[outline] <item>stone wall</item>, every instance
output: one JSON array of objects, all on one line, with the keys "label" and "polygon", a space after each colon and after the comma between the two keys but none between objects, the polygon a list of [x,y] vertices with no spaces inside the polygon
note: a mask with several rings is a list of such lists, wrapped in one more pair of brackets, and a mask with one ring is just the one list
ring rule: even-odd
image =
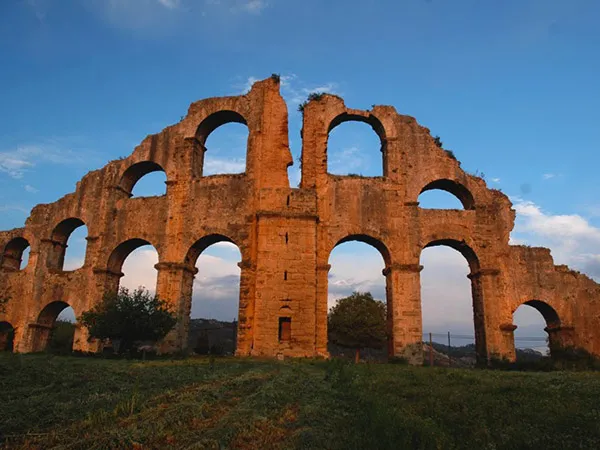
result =
[{"label": "stone wall", "polygon": [[[145,139],[128,158],[110,162],[103,168],[85,175],[74,192],[53,203],[35,206],[24,227],[0,233],[0,295],[11,298],[1,320],[15,327],[14,349],[23,353],[43,349],[56,315],[69,304],[78,316],[118,286],[124,259],[139,246],[152,243],[159,255],[157,293],[178,311],[178,325],[161,346],[165,351],[185,348],[196,259],[207,246],[222,241],[235,242],[242,254],[237,351],[239,355],[327,356],[327,304],[329,256],[335,245],[355,239],[377,247],[384,258],[390,334],[389,353],[420,362],[422,333],[419,254],[426,246],[447,245],[461,252],[470,265],[478,356],[482,362],[492,357],[515,358],[512,313],[524,302],[536,308],[545,316],[552,343],[580,346],[600,356],[600,286],[586,276],[554,264],[548,249],[508,245],[515,215],[508,198],[498,190],[488,189],[484,181],[463,171],[452,155],[436,146],[428,130],[408,116],[399,115],[392,106],[377,106],[368,111],[348,109],[340,97],[325,95],[306,104],[303,115],[302,179],[299,188],[290,188],[286,169],[293,163],[288,143],[287,107],[279,93],[278,79],[270,78],[256,83],[245,96],[206,99],[193,103],[183,121]],[[327,173],[327,140],[330,131],[344,121],[363,121],[380,136],[383,166],[383,177],[338,176]],[[229,122],[245,123],[249,129],[246,170],[244,174],[202,176],[206,138],[215,128]],[[70,272],[62,270],[65,247],[71,231],[83,223],[88,227],[87,250],[83,268]],[[167,173],[166,196],[130,199],[133,186],[143,176],[158,169]],[[457,196],[464,210],[435,210],[419,208],[418,195],[429,189],[443,189]],[[77,327],[74,348],[93,351],[97,344]],[[291,340],[280,341],[280,320],[291,321]],[[29,265],[19,271],[20,256],[28,244],[30,249]]]}]

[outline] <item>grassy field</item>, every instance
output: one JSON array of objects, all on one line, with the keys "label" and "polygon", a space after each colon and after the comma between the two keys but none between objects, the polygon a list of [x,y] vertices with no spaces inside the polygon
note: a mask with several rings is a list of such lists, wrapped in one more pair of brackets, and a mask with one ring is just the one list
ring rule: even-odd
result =
[{"label": "grassy field", "polygon": [[231,448],[254,449],[284,448],[337,449],[366,448],[481,449],[600,448],[600,373],[528,373],[413,367],[394,365],[348,365],[335,361],[267,361],[251,359],[197,359],[136,362],[121,360],[2,354],[0,358],[0,441],[5,448],[141,449],[188,448]]}]

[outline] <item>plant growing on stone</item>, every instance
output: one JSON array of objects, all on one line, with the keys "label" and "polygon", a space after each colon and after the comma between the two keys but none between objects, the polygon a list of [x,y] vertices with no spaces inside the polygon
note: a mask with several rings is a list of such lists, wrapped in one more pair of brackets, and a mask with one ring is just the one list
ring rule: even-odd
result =
[{"label": "plant growing on stone", "polygon": [[360,350],[364,348],[382,348],[386,341],[387,336],[386,329],[386,304],[373,298],[371,294],[367,292],[363,293],[354,291],[350,296],[340,299],[328,314],[328,329],[329,339],[332,343],[355,350],[355,362],[360,361]]},{"label": "plant growing on stone", "polygon": [[125,353],[132,349],[135,344],[143,342],[156,342],[165,337],[174,327],[176,323],[176,318],[165,301],[160,299],[155,295],[151,295],[149,291],[141,287],[131,292],[123,287],[116,293],[110,293],[105,296],[102,302],[89,311],[82,314],[81,322],[89,331],[91,337],[101,339],[110,339],[114,343],[118,343],[118,353]]}]

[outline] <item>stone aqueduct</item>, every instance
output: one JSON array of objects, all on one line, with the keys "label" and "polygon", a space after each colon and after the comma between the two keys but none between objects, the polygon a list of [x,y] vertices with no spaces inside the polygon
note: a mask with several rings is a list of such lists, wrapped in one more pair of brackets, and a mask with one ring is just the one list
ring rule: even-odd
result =
[{"label": "stone aqueduct", "polygon": [[[389,106],[376,106],[367,111],[348,109],[340,97],[325,95],[306,104],[303,115],[300,188],[290,188],[287,168],[293,163],[288,142],[288,110],[279,92],[279,81],[274,77],[255,83],[248,95],[200,100],[192,104],[185,119],[146,139],[125,159],[114,161],[82,178],[74,192],[53,203],[35,206],[24,227],[0,233],[0,295],[10,299],[0,321],[14,326],[14,350],[24,352],[44,350],[54,319],[69,304],[78,315],[92,307],[108,291],[118,289],[123,261],[135,248],[150,243],[158,250],[157,294],[178,310],[178,325],[162,344],[165,350],[183,349],[186,344],[196,259],[206,247],[221,240],[236,243],[242,254],[240,286],[237,354],[311,356],[327,354],[327,307],[329,256],[335,245],[352,240],[367,242],[379,250],[385,262],[390,354],[420,361],[422,333],[419,255],[424,247],[446,245],[462,252],[470,267],[478,359],[515,356],[512,314],[524,302],[538,309],[545,318],[551,344],[580,347],[600,356],[600,286],[588,277],[561,265],[554,265],[549,249],[508,245],[515,215],[508,198],[498,190],[488,189],[483,179],[465,173],[457,160],[435,144],[428,130]],[[383,177],[338,176],[327,173],[327,145],[329,132],[343,121],[366,121],[381,138]],[[244,174],[203,176],[204,144],[211,131],[228,122],[244,123],[248,128],[246,170]],[[84,266],[76,271],[62,271],[67,239],[72,231],[83,223],[89,228]],[[130,198],[133,186],[143,175],[162,169],[168,178],[166,196]],[[419,193],[435,188],[451,192],[462,202],[463,210],[421,209],[418,202]],[[83,351],[98,348],[83,327],[76,327],[74,347]],[[280,339],[281,321],[292,324],[289,339]],[[29,264],[20,271],[21,256],[30,245]]]}]

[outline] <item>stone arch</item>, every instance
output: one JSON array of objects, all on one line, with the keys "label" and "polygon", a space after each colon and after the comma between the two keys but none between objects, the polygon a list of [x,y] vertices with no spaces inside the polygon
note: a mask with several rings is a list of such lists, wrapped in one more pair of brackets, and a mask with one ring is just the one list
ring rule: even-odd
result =
[{"label": "stone arch", "polygon": [[[207,146],[207,140],[212,133],[219,128],[228,124],[241,124],[246,127],[248,136],[246,141],[244,157],[244,169],[242,173],[248,172],[250,130],[247,122],[244,116],[237,111],[229,110],[221,110],[211,114],[203,120],[197,128],[195,136],[196,140],[202,149],[202,160],[203,174],[209,170],[209,160],[206,159],[206,152],[211,150]],[[233,167],[225,172],[239,173],[239,169],[236,171]],[[217,175],[224,173],[215,173]]]},{"label": "stone arch", "polygon": [[50,339],[51,333],[57,318],[61,312],[67,308],[72,307],[67,302],[60,300],[58,301],[53,301],[44,306],[38,315],[36,322],[30,325],[32,329],[32,350],[37,352],[46,350]]},{"label": "stone arch", "polygon": [[0,351],[13,351],[14,341],[14,333],[15,329],[11,323],[7,321],[0,321]]},{"label": "stone arch", "polygon": [[[190,338],[189,333],[190,323],[193,314],[192,309],[194,290],[194,280],[196,275],[206,267],[203,263],[197,269],[196,265],[202,253],[215,244],[226,242],[234,245],[239,252],[240,258],[244,258],[242,247],[240,247],[231,237],[218,233],[212,233],[202,237],[194,242],[189,248],[180,267],[182,270],[182,294],[179,307],[179,326],[185,342],[189,342]],[[242,278],[241,273],[236,295],[237,301],[236,307],[238,314],[237,325],[246,323],[246,318],[244,306],[247,306],[248,300],[244,297],[244,293],[241,288]],[[234,329],[234,352],[238,347],[239,331]],[[201,294],[201,302],[197,305],[205,305],[204,301],[206,298]],[[215,319],[215,316],[206,316],[203,311],[202,318]],[[228,294],[227,297],[233,301],[233,289]],[[222,317],[217,319],[229,321],[231,319]],[[242,268],[242,263],[237,261],[237,266]]]},{"label": "stone arch", "polygon": [[[385,129],[383,125],[378,118],[371,114],[365,115],[343,112],[332,119],[327,128],[327,148],[326,152],[328,152],[329,142],[329,135],[335,128],[344,123],[351,122],[355,122],[364,123],[370,126],[378,137],[380,142],[380,150],[382,154],[382,176],[387,176],[387,160],[386,155],[387,145],[387,141]],[[329,168],[327,166],[327,172],[329,172]]]},{"label": "stone arch", "polygon": [[239,123],[248,126],[248,124],[246,120],[239,112],[230,110],[221,110],[211,114],[201,122],[196,131],[196,139],[204,146],[207,138],[217,128],[228,123]]},{"label": "stone arch", "polygon": [[479,258],[477,254],[467,242],[453,238],[446,238],[442,239],[431,239],[422,249],[440,246],[445,246],[454,249],[464,257],[468,264],[470,273],[466,276],[470,279],[473,313],[473,318],[475,337],[474,335],[477,360],[479,364],[484,363],[487,359],[484,307],[484,300],[480,277],[482,272]]},{"label": "stone arch", "polygon": [[[521,303],[514,308],[512,312],[513,318],[518,309],[524,305],[528,306],[536,310],[543,318],[546,324],[544,330],[548,335],[548,347],[550,351],[550,355],[554,357],[553,353],[560,347],[567,347],[571,345],[570,327],[562,327],[562,322],[556,309],[546,302],[541,300],[529,300]],[[514,336],[514,332],[517,328],[517,326],[513,324],[513,338],[516,339]]]},{"label": "stone arch", "polygon": [[327,258],[327,274],[318,280],[324,286],[318,288],[324,297],[321,301],[327,306],[320,309],[319,313],[324,315],[324,317],[317,317],[317,322],[322,323],[325,330],[324,333],[326,341],[329,342],[327,323],[329,286],[329,271],[331,267],[330,263],[332,254],[335,249],[342,244],[350,242],[359,242],[367,245],[375,249],[382,258],[383,268],[381,275],[385,280],[385,301],[387,305],[388,321],[387,325],[388,331],[388,350],[391,354],[393,348],[392,293],[392,278],[388,269],[393,265],[390,251],[385,243],[380,239],[368,234],[359,233],[355,234],[350,234],[338,240],[328,253]]},{"label": "stone arch", "polygon": [[119,183],[119,187],[131,197],[135,186],[141,178],[151,173],[160,172],[166,173],[163,167],[157,163],[152,161],[141,161],[129,166],[124,172]]},{"label": "stone arch", "polygon": [[434,239],[422,247],[425,248],[429,248],[439,246],[446,246],[452,248],[462,254],[467,261],[469,265],[472,275],[478,272],[480,268],[480,264],[479,259],[477,255],[473,249],[464,240],[460,240],[451,238],[445,238],[443,239]]},{"label": "stone arch", "polygon": [[189,267],[193,267],[201,253],[207,248],[212,245],[221,242],[226,242],[231,243],[235,245],[239,248],[241,254],[241,247],[232,239],[222,234],[217,233],[213,233],[205,236],[197,240],[189,249],[185,256],[184,263]]},{"label": "stone arch", "polygon": [[[75,217],[71,217],[60,222],[53,230],[50,241],[52,247],[49,253],[47,263],[48,268],[56,270],[63,270],[68,240],[71,235],[76,229],[86,225],[80,218]],[[84,257],[84,265],[85,263],[85,255]]]},{"label": "stone arch", "polygon": [[420,195],[427,191],[438,190],[445,191],[455,196],[461,203],[465,210],[471,210],[475,209],[475,203],[472,193],[464,185],[454,180],[446,179],[439,179],[429,183],[422,188],[419,194]]},{"label": "stone arch", "polygon": [[24,252],[30,245],[26,239],[22,237],[16,237],[9,241],[4,248],[1,259],[0,265],[2,269],[9,271],[17,271],[22,270],[21,266]]},{"label": "stone arch", "polygon": [[352,241],[365,243],[373,247],[378,250],[382,257],[386,266],[389,266],[391,263],[391,256],[390,252],[388,248],[383,242],[383,241],[370,235],[361,233],[355,234],[350,234],[343,238],[338,240],[329,251],[328,258],[329,259],[331,253],[335,248],[341,244]]},{"label": "stone arch", "polygon": [[[122,270],[126,259],[128,258],[130,254],[140,247],[148,245],[153,247],[159,255],[159,262],[160,260],[160,251],[148,241],[141,238],[132,238],[122,242],[113,249],[107,261],[106,269],[101,270],[99,273],[105,273],[105,292],[117,292],[121,282],[121,278],[125,275]],[[144,286],[150,290],[149,286]]]}]

